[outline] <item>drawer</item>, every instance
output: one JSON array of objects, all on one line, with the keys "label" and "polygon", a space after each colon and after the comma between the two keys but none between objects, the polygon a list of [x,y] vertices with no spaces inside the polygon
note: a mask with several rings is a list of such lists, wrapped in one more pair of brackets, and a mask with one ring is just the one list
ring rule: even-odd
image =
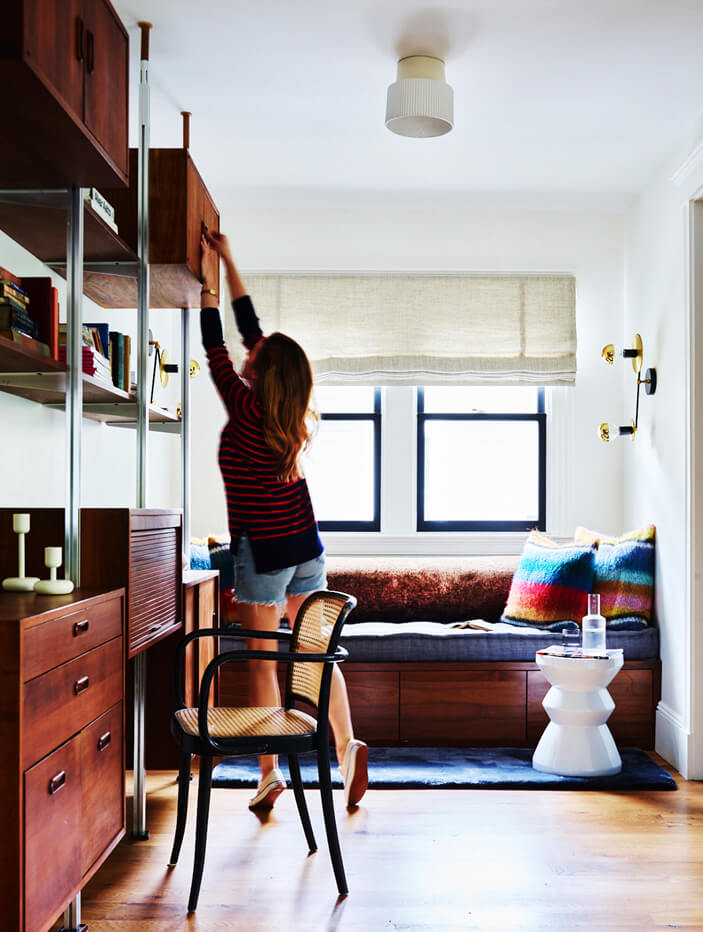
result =
[{"label": "drawer", "polygon": [[82,833],[81,870],[84,875],[100,855],[122,831],[125,825],[123,766],[123,706],[120,702],[82,731],[80,735],[80,744],[82,800]]},{"label": "drawer", "polygon": [[122,600],[117,598],[106,601],[88,604],[85,608],[23,631],[22,638],[23,664],[23,679],[27,681],[122,634]]},{"label": "drawer", "polygon": [[119,637],[30,681],[23,686],[22,709],[24,728],[23,751],[23,769],[30,766],[62,742],[76,733],[122,699],[123,685],[123,639]]},{"label": "drawer", "polygon": [[24,863],[25,889],[25,929],[32,932],[49,928],[65,904],[67,898],[75,891],[81,880],[81,784],[79,739],[75,737],[24,774],[24,816],[25,838]]},{"label": "drawer", "polygon": [[509,746],[524,745],[526,737],[525,711],[526,701],[526,674],[522,671],[497,671],[486,670],[459,672],[400,672],[400,697],[399,736],[401,741],[427,745],[448,743],[483,746]]},{"label": "drawer", "polygon": [[139,530],[133,526],[130,535],[129,602],[128,618],[129,658],[168,634],[182,626],[181,611],[181,576],[180,529],[173,527],[144,528]]}]

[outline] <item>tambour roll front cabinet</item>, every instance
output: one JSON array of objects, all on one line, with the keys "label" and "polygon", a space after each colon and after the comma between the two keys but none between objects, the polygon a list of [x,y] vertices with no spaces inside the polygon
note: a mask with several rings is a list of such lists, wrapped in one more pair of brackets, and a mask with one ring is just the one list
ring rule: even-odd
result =
[{"label": "tambour roll front cabinet", "polygon": [[126,646],[128,660],[182,628],[182,517],[180,511],[168,509],[113,508],[81,508],[81,584],[101,587],[124,586],[126,590]]},{"label": "tambour roll front cabinet", "polygon": [[0,835],[0,904],[5,928],[22,932],[45,932],[100,866],[125,833],[124,754],[124,589],[102,592],[84,589],[62,596],[41,596],[34,593],[0,593]]}]

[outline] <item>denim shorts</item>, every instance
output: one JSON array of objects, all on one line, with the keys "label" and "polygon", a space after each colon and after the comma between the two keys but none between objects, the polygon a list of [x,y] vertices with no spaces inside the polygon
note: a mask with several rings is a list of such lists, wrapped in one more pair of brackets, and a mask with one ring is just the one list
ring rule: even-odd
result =
[{"label": "denim shorts", "polygon": [[312,560],[287,568],[261,573],[256,572],[251,546],[247,535],[243,532],[240,538],[238,551],[234,558],[235,580],[234,595],[238,602],[268,605],[284,605],[287,596],[308,594],[327,587],[324,552]]}]

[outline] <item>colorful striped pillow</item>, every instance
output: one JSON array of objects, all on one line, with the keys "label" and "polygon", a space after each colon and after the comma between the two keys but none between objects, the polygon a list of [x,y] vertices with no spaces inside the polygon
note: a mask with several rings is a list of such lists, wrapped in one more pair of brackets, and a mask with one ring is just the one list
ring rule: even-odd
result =
[{"label": "colorful striped pillow", "polygon": [[638,530],[627,533],[618,538],[609,537],[579,526],[575,533],[575,539],[583,543],[595,543],[598,547],[595,563],[594,591],[601,596],[601,613],[609,623],[624,618],[639,618],[647,624],[651,623],[653,602],[655,526],[651,525]]},{"label": "colorful striped pillow", "polygon": [[592,543],[576,543],[558,544],[539,532],[532,530],[524,546],[519,566],[514,575],[502,620],[510,623],[527,624],[557,629],[565,627],[565,621],[579,624],[587,609],[587,596],[593,587],[596,546]]}]

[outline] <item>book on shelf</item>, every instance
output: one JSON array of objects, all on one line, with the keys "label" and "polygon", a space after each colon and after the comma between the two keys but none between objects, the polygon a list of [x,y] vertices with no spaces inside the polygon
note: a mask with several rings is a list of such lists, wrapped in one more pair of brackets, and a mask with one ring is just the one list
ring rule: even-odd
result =
[{"label": "book on shelf", "polygon": [[4,294],[0,296],[0,306],[8,306],[25,313],[28,313],[28,302],[23,300],[18,300],[15,296]]},{"label": "book on shelf", "polygon": [[130,376],[130,362],[131,340],[129,335],[124,334],[124,354],[122,376],[122,387],[125,392],[130,393],[131,389]]},{"label": "book on shelf", "polygon": [[[112,385],[112,375],[109,363],[102,355],[94,349],[83,345],[82,350],[82,371],[103,381],[108,385]],[[59,361],[65,364],[67,359],[67,347],[64,345],[59,345]]]},{"label": "book on shelf", "polygon": [[53,358],[58,360],[59,324],[58,290],[53,286],[51,277],[45,276],[39,277],[23,277],[22,286],[29,299],[29,308],[37,329],[37,338],[48,345]]},{"label": "book on shelf", "polygon": [[20,278],[14,275],[6,269],[0,266],[0,281],[9,282],[19,287],[21,284]]},{"label": "book on shelf", "polygon": [[83,325],[91,329],[93,338],[93,342],[100,353],[107,359],[109,359],[110,350],[109,347],[109,324],[105,323],[86,323]]},{"label": "book on shelf", "polygon": [[4,330],[0,329],[0,337],[40,354],[48,357],[51,355],[48,345],[25,334],[13,329],[8,329]]},{"label": "book on shelf", "polygon": [[13,299],[18,303],[26,307],[30,300],[27,292],[22,288],[20,286],[10,282],[0,281],[0,297],[8,297]]},{"label": "book on shelf", "polygon": [[113,207],[95,187],[86,189],[84,197],[85,201],[96,214],[117,234],[118,230],[115,220],[115,211]]},{"label": "book on shelf", "polygon": [[35,321],[24,311],[20,311],[13,307],[0,304],[0,330],[7,330],[14,329],[27,335],[33,338],[39,337]]}]

